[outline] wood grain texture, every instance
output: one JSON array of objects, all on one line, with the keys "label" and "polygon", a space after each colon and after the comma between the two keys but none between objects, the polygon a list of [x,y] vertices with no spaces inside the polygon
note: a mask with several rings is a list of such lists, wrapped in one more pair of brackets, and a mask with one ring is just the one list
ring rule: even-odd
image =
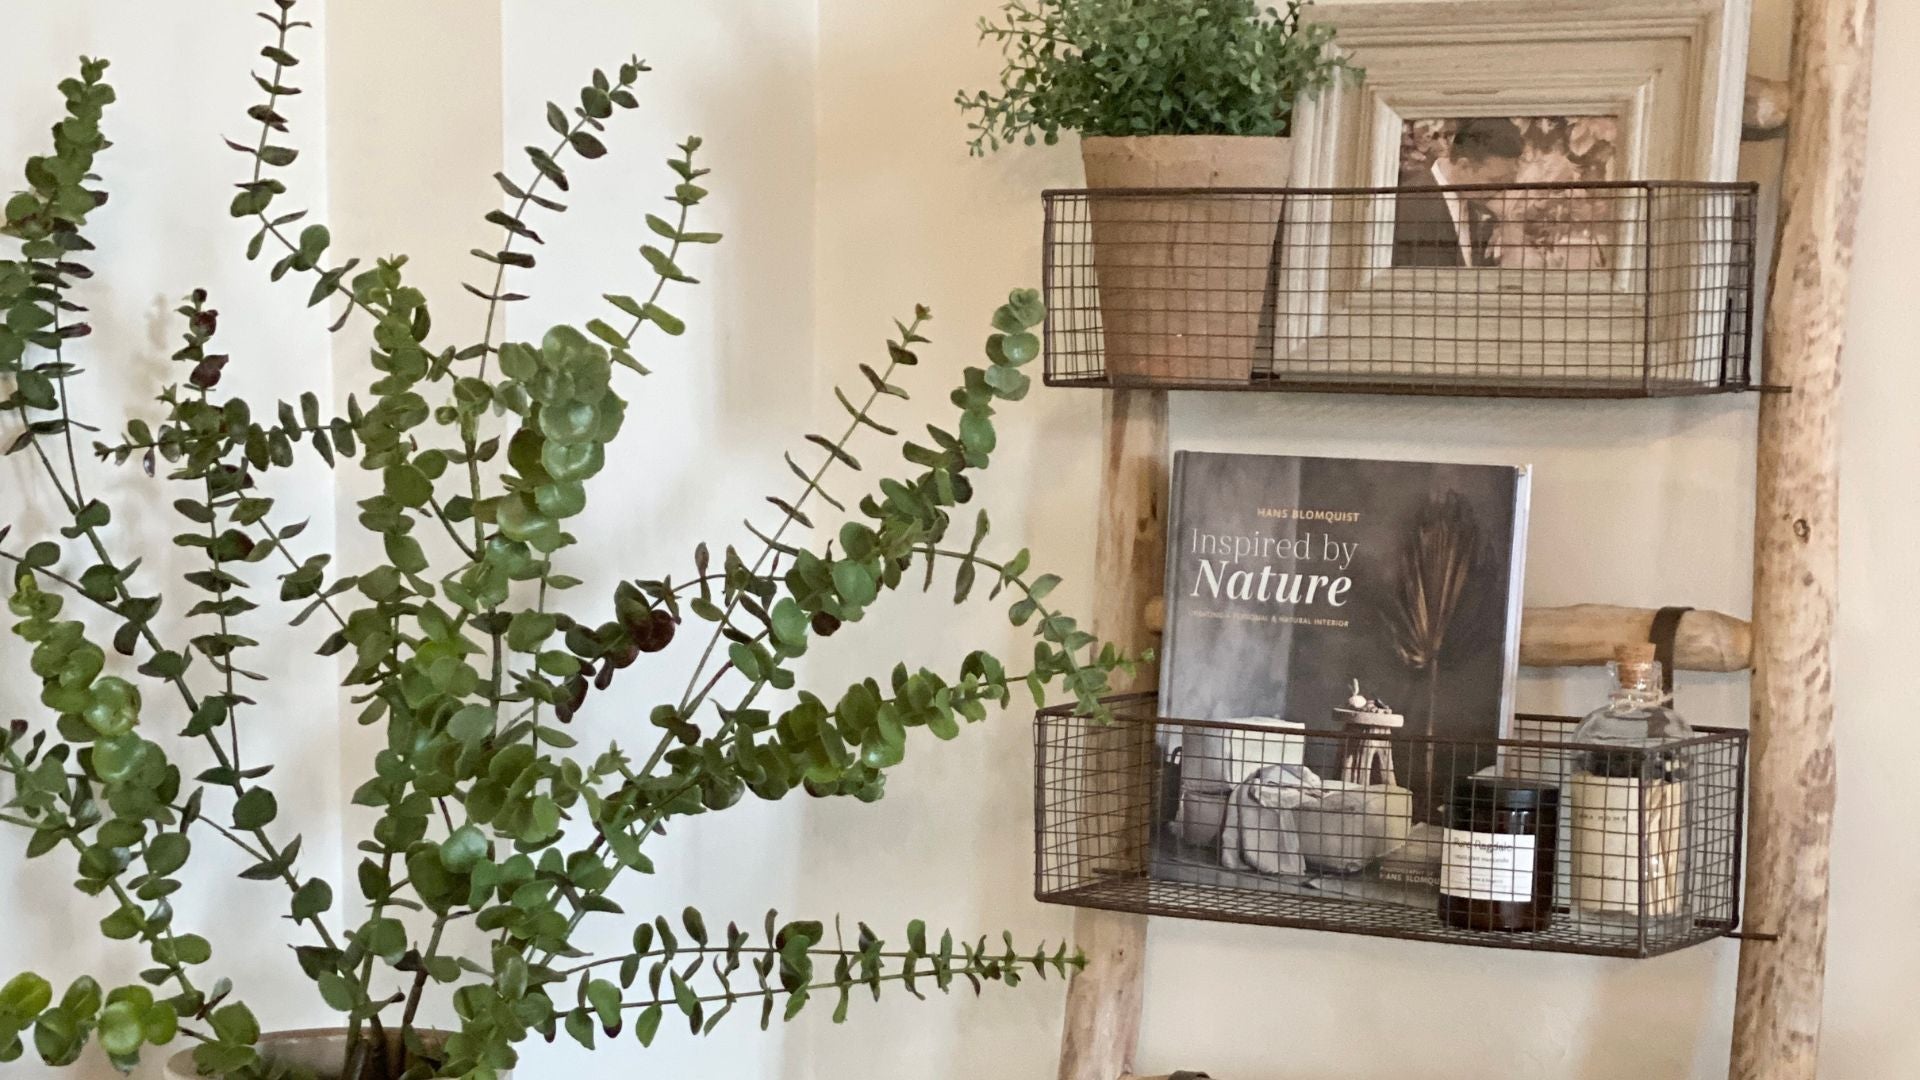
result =
[{"label": "wood grain texture", "polygon": [[[1529,667],[1600,666],[1612,660],[1615,645],[1648,641],[1656,609],[1590,604],[1561,607],[1528,607],[1523,612],[1519,663]],[[1681,671],[1730,672],[1747,670],[1751,664],[1752,638],[1748,621],[1713,611],[1691,611],[1681,618],[1676,635],[1675,667]],[[1149,630],[1159,634],[1164,627],[1165,599],[1154,596],[1145,606],[1144,621]]]},{"label": "wood grain texture", "polygon": [[1742,136],[1744,141],[1764,141],[1784,137],[1790,114],[1789,89],[1786,81],[1748,75],[1742,113]]},{"label": "wood grain texture", "polygon": [[1829,849],[1836,784],[1830,639],[1835,615],[1838,542],[1836,410],[1848,288],[1866,142],[1874,0],[1796,0],[1780,228],[1765,326],[1764,372],[1767,379],[1792,391],[1763,397],[1759,419],[1755,542],[1753,735],[1745,923],[1753,931],[1780,935],[1777,941],[1742,941],[1730,1068],[1730,1080],[1816,1080],[1827,934]]},{"label": "wood grain texture", "polygon": [[[1140,617],[1147,599],[1161,593],[1164,574],[1165,504],[1167,493],[1167,400],[1165,390],[1117,390],[1106,395],[1106,422],[1094,580],[1100,583],[1093,611],[1092,632],[1129,652],[1139,653],[1158,645]],[[1113,1080],[1129,1072],[1140,1032],[1147,922],[1144,915],[1086,909],[1077,910],[1072,937],[1088,960],[1069,985],[1058,1075],[1061,1080]],[[1156,683],[1149,664],[1125,689],[1149,689]],[[1133,857],[1144,861],[1144,850]]]},{"label": "wood grain texture", "polygon": [[[1601,665],[1613,659],[1615,645],[1648,641],[1656,610],[1584,603],[1565,607],[1529,607],[1523,612],[1520,663],[1530,667],[1564,667]],[[1713,672],[1745,671],[1751,666],[1752,634],[1748,621],[1719,612],[1696,610],[1683,615],[1676,630],[1674,667],[1678,670]]]}]

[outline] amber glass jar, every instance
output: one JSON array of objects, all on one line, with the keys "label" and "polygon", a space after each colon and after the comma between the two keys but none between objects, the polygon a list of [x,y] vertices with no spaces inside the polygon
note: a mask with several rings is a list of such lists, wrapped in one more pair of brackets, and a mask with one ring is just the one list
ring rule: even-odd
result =
[{"label": "amber glass jar", "polygon": [[1495,777],[1458,777],[1453,786],[1448,811],[1439,888],[1438,915],[1444,923],[1464,929],[1511,932],[1540,931],[1550,927],[1553,911],[1560,793],[1557,785]]}]

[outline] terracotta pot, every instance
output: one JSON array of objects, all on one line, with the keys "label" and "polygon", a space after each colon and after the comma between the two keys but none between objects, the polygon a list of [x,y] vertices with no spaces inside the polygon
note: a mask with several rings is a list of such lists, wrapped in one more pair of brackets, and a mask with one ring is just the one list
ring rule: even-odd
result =
[{"label": "terracotta pot", "polygon": [[[295,1067],[312,1073],[317,1080],[339,1080],[339,1069],[346,1048],[347,1032],[345,1028],[319,1028],[266,1033],[255,1046],[268,1062]],[[176,1053],[166,1064],[165,1080],[200,1080],[193,1063],[192,1049]],[[430,1045],[444,1040],[447,1032],[421,1031],[421,1035]],[[511,1071],[499,1073],[500,1080],[511,1080]]]},{"label": "terracotta pot", "polygon": [[[1107,373],[1115,384],[1249,382],[1257,354],[1270,350],[1270,327],[1263,332],[1262,315],[1270,310],[1274,244],[1279,223],[1275,200],[1095,194],[1089,204],[1093,263],[1100,296]],[[1088,189],[1134,188],[1285,187],[1291,175],[1292,151],[1288,138],[1227,136],[1083,137],[1082,152]]]}]

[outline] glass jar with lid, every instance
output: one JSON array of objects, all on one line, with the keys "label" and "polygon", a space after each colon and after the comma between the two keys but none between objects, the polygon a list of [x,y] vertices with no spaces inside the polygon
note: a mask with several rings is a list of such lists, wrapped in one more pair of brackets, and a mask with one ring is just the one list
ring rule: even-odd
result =
[{"label": "glass jar with lid", "polygon": [[1616,681],[1606,704],[1590,713],[1573,733],[1574,757],[1567,802],[1572,854],[1572,900],[1583,922],[1640,926],[1652,921],[1686,917],[1692,906],[1687,854],[1690,837],[1686,754],[1681,745],[1695,736],[1694,730],[1670,705],[1653,645],[1619,646],[1609,669]]}]

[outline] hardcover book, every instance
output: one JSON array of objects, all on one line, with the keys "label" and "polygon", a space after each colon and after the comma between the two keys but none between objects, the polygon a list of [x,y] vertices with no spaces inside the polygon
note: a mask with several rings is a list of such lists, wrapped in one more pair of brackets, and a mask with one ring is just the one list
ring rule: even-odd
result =
[{"label": "hardcover book", "polygon": [[1414,903],[1431,903],[1451,779],[1495,765],[1495,745],[1513,712],[1530,473],[1521,467],[1181,452],[1173,462],[1159,710],[1163,718],[1229,722],[1221,728],[1166,726],[1161,734],[1162,773],[1153,874],[1161,877]]}]

